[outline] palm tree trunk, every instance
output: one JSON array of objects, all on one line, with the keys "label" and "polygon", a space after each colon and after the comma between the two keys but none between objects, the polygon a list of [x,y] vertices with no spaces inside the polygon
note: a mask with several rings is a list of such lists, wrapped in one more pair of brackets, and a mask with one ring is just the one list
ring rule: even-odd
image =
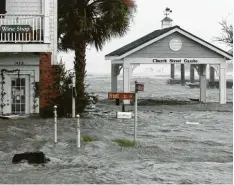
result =
[{"label": "palm tree trunk", "polygon": [[85,60],[86,53],[85,55],[86,49],[86,43],[80,40],[76,42],[75,47],[75,56],[74,67],[76,74],[76,90],[77,94],[76,101],[76,112],[78,113],[82,113],[87,103],[86,97],[85,94],[85,85],[86,69],[85,71],[86,63],[86,58]]}]

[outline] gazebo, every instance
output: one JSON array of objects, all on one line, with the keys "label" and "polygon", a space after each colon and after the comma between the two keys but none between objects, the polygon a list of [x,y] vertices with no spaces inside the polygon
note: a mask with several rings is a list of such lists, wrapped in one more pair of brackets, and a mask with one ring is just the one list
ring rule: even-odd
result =
[{"label": "gazebo", "polygon": [[[162,21],[162,29],[156,30],[110,53],[105,56],[105,60],[111,60],[111,92],[117,92],[117,79],[121,69],[123,69],[123,88],[124,92],[130,92],[130,77],[135,67],[141,64],[171,64],[174,68],[173,64],[180,64],[182,67],[185,64],[189,64],[198,70],[200,82],[200,102],[206,102],[206,84],[207,86],[206,71],[207,65],[214,65],[219,66],[219,100],[220,104],[226,104],[226,70],[227,60],[232,60],[233,55],[213,45],[185,30],[178,26],[172,26],[172,19],[166,16]],[[129,103],[127,100],[125,104]]]},{"label": "gazebo", "polygon": [[[206,88],[207,84],[206,73],[207,65],[214,65],[219,66],[219,100],[220,104],[226,104],[226,70],[227,60],[232,60],[233,55],[225,51],[200,38],[176,25],[177,26],[172,26],[172,19],[166,16],[162,21],[162,28],[140,38],[104,56],[106,60],[111,60],[111,92],[117,92],[117,79],[121,69],[123,69],[123,88],[124,92],[130,92],[130,77],[135,67],[141,64],[179,64],[183,66],[185,64],[189,64],[198,69],[200,84],[200,102],[206,102]],[[125,104],[130,103],[127,100]]]}]

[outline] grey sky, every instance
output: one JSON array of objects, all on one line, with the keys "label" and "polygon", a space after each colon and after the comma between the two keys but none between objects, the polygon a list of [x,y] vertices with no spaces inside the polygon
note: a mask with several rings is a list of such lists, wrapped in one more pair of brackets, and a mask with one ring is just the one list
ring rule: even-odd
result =
[{"label": "grey sky", "polygon": [[[110,61],[105,61],[104,56],[110,52],[131,42],[157,29],[161,29],[161,21],[164,17],[163,11],[168,7],[172,9],[172,13],[169,17],[173,19],[173,25],[178,25],[182,28],[195,35],[225,50],[227,49],[225,46],[211,40],[215,36],[219,36],[221,32],[221,27],[219,24],[223,19],[227,19],[228,21],[233,22],[233,4],[231,0],[136,0],[138,8],[133,22],[128,32],[125,36],[121,38],[117,38],[113,39],[107,43],[104,47],[102,51],[98,52],[94,48],[90,48],[87,52],[87,69],[88,73],[110,73]],[[60,53],[58,58],[62,57],[64,62],[66,62],[66,67],[69,69],[73,67],[74,55],[72,51],[71,53]]]}]

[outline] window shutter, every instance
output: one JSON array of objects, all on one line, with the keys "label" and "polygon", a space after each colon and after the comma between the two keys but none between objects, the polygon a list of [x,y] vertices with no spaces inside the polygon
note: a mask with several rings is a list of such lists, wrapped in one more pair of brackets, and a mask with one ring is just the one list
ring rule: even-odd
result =
[{"label": "window shutter", "polygon": [[5,14],[6,12],[6,0],[0,0],[0,14]]}]

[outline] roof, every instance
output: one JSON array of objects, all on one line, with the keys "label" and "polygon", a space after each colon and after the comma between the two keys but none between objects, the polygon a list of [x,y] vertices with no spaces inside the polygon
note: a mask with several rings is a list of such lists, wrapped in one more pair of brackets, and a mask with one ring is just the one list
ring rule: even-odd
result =
[{"label": "roof", "polygon": [[105,57],[112,56],[120,56],[125,53],[139,46],[140,45],[141,45],[148,42],[149,41],[161,35],[162,35],[167,32],[174,29],[175,28],[179,26],[174,26],[172,27],[166,28],[164,29],[156,30],[136,40],[116,50],[106,55]]},{"label": "roof", "polygon": [[106,55],[105,57],[109,57],[120,56],[144,44],[145,44],[150,41],[172,30],[177,28],[178,29],[201,41],[201,42],[205,43],[210,46],[217,49],[218,50],[226,54],[230,57],[234,57],[233,56],[232,54],[225,51],[219,48],[204,40],[196,36],[185,30],[181,28],[177,25],[175,26],[163,29],[156,30],[134,41],[112,52]]},{"label": "roof", "polygon": [[166,17],[161,21],[173,21],[171,18],[167,17]]}]

